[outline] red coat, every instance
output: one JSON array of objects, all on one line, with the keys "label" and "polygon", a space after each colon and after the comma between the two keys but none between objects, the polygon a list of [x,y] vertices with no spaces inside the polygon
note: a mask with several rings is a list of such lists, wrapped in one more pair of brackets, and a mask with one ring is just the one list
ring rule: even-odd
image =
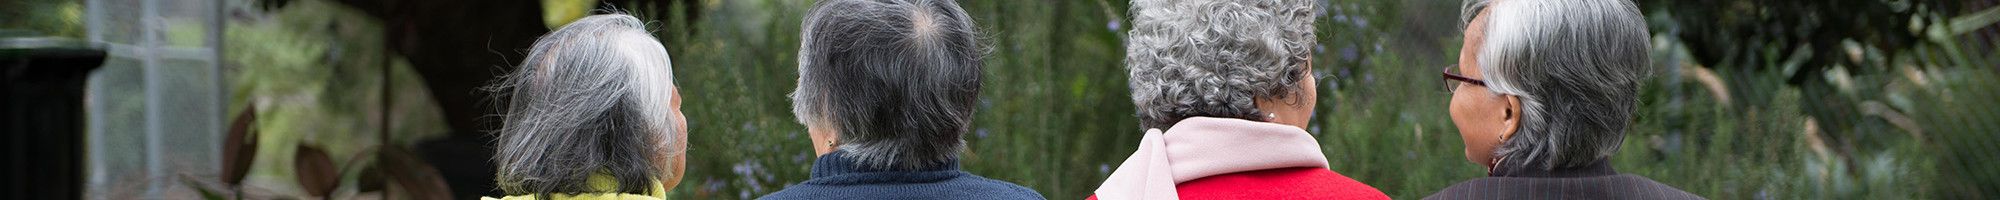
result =
[{"label": "red coat", "polygon": [[[1297,167],[1241,172],[1206,177],[1175,184],[1177,193],[1181,199],[1362,199],[1391,199],[1376,189],[1330,170],[1314,167]],[[1088,199],[1097,200],[1093,196]]]}]

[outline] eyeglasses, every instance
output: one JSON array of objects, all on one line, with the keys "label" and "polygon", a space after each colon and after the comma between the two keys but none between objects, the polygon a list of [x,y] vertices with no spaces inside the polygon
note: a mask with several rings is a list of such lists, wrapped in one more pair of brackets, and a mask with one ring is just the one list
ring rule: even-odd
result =
[{"label": "eyeglasses", "polygon": [[1453,82],[1455,81],[1462,82],[1480,86],[1482,87],[1486,86],[1485,81],[1464,76],[1458,71],[1458,65],[1454,64],[1446,67],[1442,69],[1443,85],[1444,92],[1450,93],[1455,91],[1459,84]]}]

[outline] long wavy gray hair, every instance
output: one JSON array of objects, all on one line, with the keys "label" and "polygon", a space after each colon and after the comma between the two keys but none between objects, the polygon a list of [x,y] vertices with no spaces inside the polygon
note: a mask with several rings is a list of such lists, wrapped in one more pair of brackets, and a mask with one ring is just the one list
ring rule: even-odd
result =
[{"label": "long wavy gray hair", "polygon": [[[504,192],[511,195],[531,194],[545,197],[552,193],[622,192],[629,193],[645,193],[665,169],[660,161],[677,156],[681,152],[666,152],[681,133],[676,131],[672,112],[668,106],[673,94],[671,62],[663,46],[648,33],[639,19],[624,14],[606,14],[584,17],[539,38],[519,68],[490,88],[498,95],[509,97],[502,128],[497,131],[499,137],[495,161],[499,163],[497,182]],[[617,191],[594,191],[587,180],[595,173],[605,173],[616,178]]]}]

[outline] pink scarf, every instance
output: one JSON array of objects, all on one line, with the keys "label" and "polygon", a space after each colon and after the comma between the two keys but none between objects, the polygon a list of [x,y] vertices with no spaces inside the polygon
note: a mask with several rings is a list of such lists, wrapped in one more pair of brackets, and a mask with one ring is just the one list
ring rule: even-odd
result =
[{"label": "pink scarf", "polygon": [[1126,199],[1178,199],[1175,185],[1182,182],[1222,174],[1269,169],[1296,167],[1327,167],[1328,163],[1315,139],[1301,128],[1287,125],[1228,118],[1193,117],[1180,121],[1164,133],[1158,129],[1147,130],[1137,151],[1121,164],[1095,192],[1096,198],[1109,200]]}]

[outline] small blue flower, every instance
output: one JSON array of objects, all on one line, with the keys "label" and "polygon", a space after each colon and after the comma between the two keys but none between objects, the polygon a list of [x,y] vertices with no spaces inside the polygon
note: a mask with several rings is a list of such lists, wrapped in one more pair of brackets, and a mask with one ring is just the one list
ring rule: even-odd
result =
[{"label": "small blue flower", "polygon": [[1116,19],[1112,19],[1114,20],[1108,20],[1106,26],[1109,31],[1114,32],[1120,31],[1122,28],[1122,22]]},{"label": "small blue flower", "polygon": [[1356,61],[1359,57],[1357,48],[1351,45],[1346,47],[1341,48],[1339,53],[1342,60],[1345,61]]},{"label": "small blue flower", "polygon": [[701,189],[707,193],[715,193],[721,191],[725,185],[722,181],[714,179],[713,177],[708,177],[703,181],[705,186]]},{"label": "small blue flower", "polygon": [[751,170],[750,161],[746,161],[734,165],[730,168],[732,172],[738,175],[747,175],[755,172]]}]

